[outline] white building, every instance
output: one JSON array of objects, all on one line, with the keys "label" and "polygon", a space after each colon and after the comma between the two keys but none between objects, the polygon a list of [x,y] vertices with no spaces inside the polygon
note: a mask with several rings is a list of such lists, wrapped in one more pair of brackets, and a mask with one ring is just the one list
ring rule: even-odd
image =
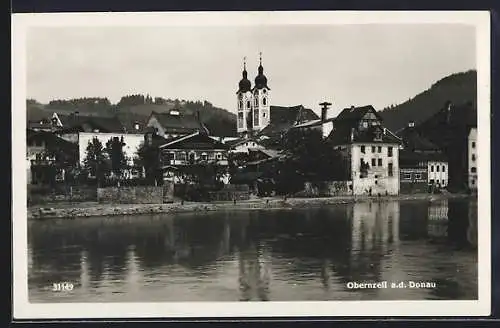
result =
[{"label": "white building", "polygon": [[433,160],[427,162],[428,170],[428,184],[442,187],[446,187],[448,184],[448,162],[444,160]]},{"label": "white building", "polygon": [[103,147],[106,147],[106,143],[115,137],[121,139],[122,137],[125,144],[123,148],[124,153],[128,160],[129,165],[133,165],[133,160],[137,155],[137,151],[139,147],[144,141],[144,134],[118,133],[108,133],[86,132],[79,132],[78,137],[79,157],[79,161],[82,165],[87,153],[87,147],[90,141],[96,138],[102,143]]},{"label": "white building", "polygon": [[348,179],[352,181],[352,191],[354,195],[399,195],[399,147],[401,140],[387,129],[382,126],[382,119],[372,106],[346,108],[336,117],[334,129],[328,138],[336,148],[342,151],[347,156],[349,169]]},{"label": "white building", "polygon": [[470,129],[468,137],[468,184],[470,189],[477,189],[477,165],[478,167],[477,160],[478,160],[477,155],[477,128],[474,127]]}]

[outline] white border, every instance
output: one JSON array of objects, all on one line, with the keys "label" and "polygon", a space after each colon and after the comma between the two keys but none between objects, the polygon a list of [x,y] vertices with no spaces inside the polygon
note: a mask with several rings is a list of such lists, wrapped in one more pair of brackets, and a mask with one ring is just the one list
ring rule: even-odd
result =
[{"label": "white border", "polygon": [[[153,13],[94,13],[12,14],[12,77],[13,91],[12,140],[13,172],[13,315],[15,319],[94,318],[222,317],[313,316],[481,316],[490,314],[491,280],[490,245],[490,43],[490,17],[488,11],[392,12],[327,12],[209,12]],[[381,301],[283,302],[159,303],[99,303],[29,304],[28,299],[27,276],[27,246],[26,171],[21,163],[25,163],[26,36],[28,27],[41,26],[201,26],[309,24],[371,24],[375,23],[392,24],[466,24],[476,26],[478,89],[478,145],[480,149],[478,182],[479,186],[478,231],[479,238],[478,255],[478,301]]]}]

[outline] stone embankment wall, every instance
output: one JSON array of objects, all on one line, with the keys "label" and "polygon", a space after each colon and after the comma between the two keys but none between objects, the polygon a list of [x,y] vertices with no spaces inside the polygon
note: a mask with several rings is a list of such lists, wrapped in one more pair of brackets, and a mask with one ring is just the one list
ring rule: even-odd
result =
[{"label": "stone embankment wall", "polygon": [[[117,187],[97,188],[97,201],[100,203],[131,204],[160,204],[164,202],[164,188],[163,186],[136,186],[132,187]],[[167,185],[165,188],[168,191]]]},{"label": "stone embankment wall", "polygon": [[28,205],[32,205],[52,203],[64,203],[87,202],[93,202],[97,201],[97,192],[96,188],[90,187],[73,186],[69,186],[66,188],[59,188],[52,190],[38,190],[35,188],[28,188]]},{"label": "stone embankment wall", "polygon": [[345,196],[352,195],[352,192],[350,188],[350,181],[326,181],[324,182],[316,182],[318,183],[310,182],[305,182],[303,190],[293,196],[300,197],[322,197]]}]

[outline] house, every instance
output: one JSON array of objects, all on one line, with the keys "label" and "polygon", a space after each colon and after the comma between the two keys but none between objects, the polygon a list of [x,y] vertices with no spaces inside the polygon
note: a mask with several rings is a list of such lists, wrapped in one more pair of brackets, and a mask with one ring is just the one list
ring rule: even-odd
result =
[{"label": "house", "polygon": [[127,122],[117,116],[81,116],[77,114],[63,115],[55,113],[52,118],[55,125],[60,127],[55,133],[63,139],[78,145],[79,163],[83,164],[87,154],[88,143],[96,137],[105,148],[107,142],[116,138],[123,140],[124,144],[123,151],[128,161],[128,165],[132,167],[134,164],[134,159],[137,155],[137,151],[139,147],[144,141],[145,124],[138,122]]},{"label": "house", "polygon": [[348,175],[346,179],[352,181],[352,191],[354,195],[399,195],[399,147],[401,143],[401,139],[384,127],[382,118],[370,104],[369,106],[345,108],[337,117],[332,131],[327,139],[335,148],[339,150],[347,157],[349,164]]},{"label": "house", "polygon": [[48,183],[59,180],[63,182],[64,178],[65,169],[76,164],[77,156],[77,149],[76,145],[58,137],[51,132],[43,131],[35,131],[27,129],[27,152],[26,156],[27,160],[27,165],[28,183]]},{"label": "house", "polygon": [[[444,188],[448,186],[448,161],[445,155],[439,147],[426,138],[422,136],[416,128],[414,122],[410,121],[407,127],[398,132],[399,137],[403,140],[403,148],[400,152],[400,160],[401,180],[400,180],[402,192],[423,192],[435,188]],[[425,182],[425,187],[422,182]]]},{"label": "house", "polygon": [[309,120],[303,123],[300,123],[292,126],[291,129],[317,130],[321,131],[323,138],[327,138],[333,129],[335,117],[328,117],[328,110],[332,103],[324,102],[320,104],[322,106],[321,111],[321,118],[316,120]]},{"label": "house", "polygon": [[477,153],[477,127],[472,127],[469,131],[467,144],[468,142],[468,185],[471,190],[477,190],[477,160],[478,162]]},{"label": "house", "polygon": [[198,131],[194,133],[167,141],[159,146],[160,158],[160,167],[165,173],[166,178],[172,177],[175,182],[181,182],[181,176],[183,172],[190,167],[197,166],[204,166],[209,164],[213,164],[224,167],[228,167],[228,146],[212,138],[205,133]]},{"label": "house", "polygon": [[455,105],[450,102],[446,102],[444,107],[416,127],[420,135],[428,139],[440,148],[448,160],[448,182],[449,188],[456,189],[464,189],[472,185],[473,177],[477,175],[477,166],[471,166],[477,159],[477,154],[475,136],[475,132],[477,129],[477,108],[471,102],[460,105]]},{"label": "house", "polygon": [[155,129],[158,135],[167,139],[173,139],[179,137],[190,135],[196,132],[202,131],[208,134],[208,130],[201,121],[199,112],[194,115],[181,113],[179,110],[170,110],[169,112],[161,113],[153,111],[146,122],[146,126]]},{"label": "house", "polygon": [[230,154],[231,153],[244,153],[248,154],[250,150],[263,149],[265,148],[261,145],[257,139],[253,138],[247,138],[249,139],[241,138],[243,139],[238,139],[225,142],[226,145],[228,145]]}]

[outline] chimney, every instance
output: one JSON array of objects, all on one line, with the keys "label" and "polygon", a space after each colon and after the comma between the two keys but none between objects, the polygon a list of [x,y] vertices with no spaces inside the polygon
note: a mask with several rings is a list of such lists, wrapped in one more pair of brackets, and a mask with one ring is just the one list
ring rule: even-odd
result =
[{"label": "chimney", "polygon": [[138,131],[140,127],[138,122],[135,122],[134,124],[134,128],[137,132]]},{"label": "chimney", "polygon": [[414,128],[415,124],[415,122],[413,121],[409,121],[408,124],[409,129],[410,128]]},{"label": "chimney", "polygon": [[321,120],[322,122],[326,121],[327,117],[328,110],[331,105],[332,104],[327,102],[323,102],[318,105],[322,106],[321,109]]},{"label": "chimney", "polygon": [[354,105],[351,105],[350,111],[352,111],[350,112],[354,111],[355,107]]}]

